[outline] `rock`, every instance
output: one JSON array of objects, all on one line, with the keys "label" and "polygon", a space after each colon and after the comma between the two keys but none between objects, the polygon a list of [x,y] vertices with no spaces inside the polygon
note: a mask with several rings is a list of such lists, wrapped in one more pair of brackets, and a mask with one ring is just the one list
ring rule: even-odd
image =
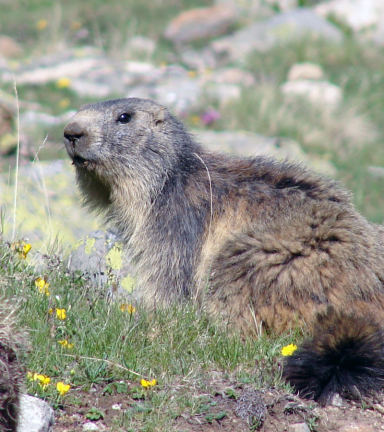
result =
[{"label": "rock", "polygon": [[357,423],[353,422],[349,424],[344,426],[339,429],[339,432],[374,432],[378,430],[374,428],[375,427],[362,423]]},{"label": "rock", "polygon": [[294,81],[288,81],[281,86],[281,90],[288,101],[293,102],[298,98],[304,98],[312,103],[327,109],[332,109],[339,105],[342,100],[343,96],[341,88],[326,81],[315,81],[303,79],[301,79]]},{"label": "rock", "polygon": [[156,42],[152,39],[147,37],[141,36],[134,36],[127,41],[127,50],[130,57],[134,57],[138,56],[148,58],[152,56],[156,49]]},{"label": "rock", "polygon": [[183,50],[180,55],[181,57],[182,63],[191,69],[201,72],[208,70],[213,70],[218,66],[218,62],[212,49],[207,47],[199,51],[190,49]]},{"label": "rock", "polygon": [[344,406],[344,402],[340,394],[336,393],[337,394],[334,394],[330,402],[332,406],[340,407]]},{"label": "rock", "polygon": [[15,58],[23,56],[24,52],[24,51],[20,44],[19,44],[12,38],[8,36],[2,35],[0,35],[0,56],[4,56],[6,58]]},{"label": "rock", "polygon": [[305,423],[297,423],[289,425],[289,431],[292,432],[310,432],[310,430],[307,424]]},{"label": "rock", "polygon": [[209,81],[214,83],[219,84],[241,85],[247,87],[253,86],[257,83],[254,77],[250,72],[237,68],[231,67],[226,68],[218,69],[204,76],[205,81]]},{"label": "rock", "polygon": [[288,73],[288,81],[292,81],[296,80],[305,79],[320,80],[324,78],[324,74],[323,70],[321,66],[313,63],[307,62],[302,63],[298,63],[293,65],[290,69]]},{"label": "rock", "polygon": [[[94,68],[101,68],[101,60],[97,58],[85,58],[83,59],[73,59],[55,66],[45,67],[39,67],[35,69],[15,72],[16,80],[18,84],[42,85],[52,81],[57,81],[63,78],[73,79],[90,72]],[[2,80],[6,82],[13,82],[14,78],[13,73],[5,72],[2,76]]]},{"label": "rock", "polygon": [[83,424],[83,431],[97,431],[104,430],[100,428],[98,424],[91,422],[87,422]]},{"label": "rock", "polygon": [[123,245],[118,236],[114,232],[97,230],[89,234],[72,246],[71,251],[65,261],[68,268],[72,271],[78,271],[92,283],[96,287],[104,290],[109,289],[108,295],[111,297],[133,295],[135,284],[135,280],[133,276],[133,269]]},{"label": "rock", "polygon": [[252,428],[252,430],[259,429],[263,424],[265,420],[267,413],[267,408],[263,400],[261,391],[250,389],[252,390],[244,390],[240,396],[237,400],[236,414],[241,418],[247,422]]},{"label": "rock", "polygon": [[124,83],[129,86],[132,86],[145,83],[157,83],[164,73],[161,69],[156,67],[150,63],[144,62],[132,61],[128,61],[123,64],[123,66],[125,73],[123,77]]},{"label": "rock", "polygon": [[222,108],[226,105],[232,101],[239,100],[241,97],[241,89],[239,85],[233,84],[225,84],[207,83],[204,87],[203,91],[206,96],[211,100],[216,101],[219,103],[220,108]]},{"label": "rock", "polygon": [[164,33],[164,37],[170,40],[176,45],[186,44],[195,41],[220,36],[226,33],[237,20],[237,15],[232,7],[225,5],[216,5],[212,7],[193,9],[185,11],[171,21]]},{"label": "rock", "polygon": [[21,407],[18,425],[17,432],[49,432],[53,431],[54,417],[54,412],[48,403],[38,398],[27,395],[21,395]]},{"label": "rock", "polygon": [[343,39],[343,34],[338,28],[321,17],[311,10],[306,8],[299,8],[288,12],[277,15],[267,20],[246,27],[230,36],[223,37],[213,41],[210,45],[218,58],[226,57],[226,61],[239,61],[244,60],[247,55],[254,50],[264,52],[270,50],[275,44],[279,43],[283,44],[297,38],[306,37],[308,41],[315,40],[322,38],[335,42],[339,42]]},{"label": "rock", "polygon": [[269,4],[280,11],[283,12],[293,9],[298,8],[299,4],[298,0],[266,0],[266,3]]},{"label": "rock", "polygon": [[384,2],[381,0],[333,0],[331,1],[325,1],[322,3],[315,6],[314,11],[320,16],[325,17],[332,15],[344,22],[355,31],[363,30],[372,26],[375,26],[383,22],[384,18]]},{"label": "rock", "polygon": [[201,86],[198,79],[194,76],[190,76],[187,70],[180,66],[173,65],[166,68],[158,82],[150,85],[145,85],[137,86],[128,91],[127,97],[136,97],[152,99],[172,109],[176,115],[181,115],[190,110],[199,106],[202,92]]}]

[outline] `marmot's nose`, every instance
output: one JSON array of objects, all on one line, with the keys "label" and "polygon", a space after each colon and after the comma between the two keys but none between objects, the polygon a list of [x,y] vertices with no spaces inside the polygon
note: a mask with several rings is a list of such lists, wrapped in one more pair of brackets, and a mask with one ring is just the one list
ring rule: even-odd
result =
[{"label": "marmot's nose", "polygon": [[69,141],[74,145],[76,145],[76,142],[86,135],[86,133],[82,125],[81,125],[77,122],[71,122],[65,127],[64,132],[64,138]]}]

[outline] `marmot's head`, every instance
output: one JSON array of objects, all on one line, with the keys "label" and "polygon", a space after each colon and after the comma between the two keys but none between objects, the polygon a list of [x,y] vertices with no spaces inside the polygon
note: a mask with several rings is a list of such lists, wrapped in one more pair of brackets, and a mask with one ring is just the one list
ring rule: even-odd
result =
[{"label": "marmot's head", "polygon": [[113,195],[117,189],[124,189],[136,194],[136,200],[141,196],[153,198],[175,174],[190,166],[191,155],[195,149],[193,141],[185,130],[183,124],[172,116],[166,108],[149,100],[134,98],[125,98],[84,105],[72,118],[64,130],[64,138],[66,149],[76,168],[78,183],[86,203],[96,210],[105,209],[114,199]]},{"label": "marmot's head", "polygon": [[159,164],[164,167],[164,162],[170,158],[175,149],[170,144],[169,135],[178,123],[170,114],[167,109],[149,100],[134,98],[126,98],[84,105],[70,121],[64,131],[64,139],[67,151],[77,169],[93,171],[103,177],[108,173],[112,174],[117,168],[118,173],[132,169],[135,171],[148,165]]}]

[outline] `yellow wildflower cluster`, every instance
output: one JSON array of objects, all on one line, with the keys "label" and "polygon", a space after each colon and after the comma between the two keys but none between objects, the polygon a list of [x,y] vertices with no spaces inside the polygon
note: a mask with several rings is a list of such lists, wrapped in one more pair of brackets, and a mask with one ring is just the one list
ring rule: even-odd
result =
[{"label": "yellow wildflower cluster", "polygon": [[45,276],[44,278],[38,277],[39,278],[35,279],[35,284],[41,294],[46,294],[48,297],[50,294],[49,289],[49,285],[51,285],[47,282],[47,278]]},{"label": "yellow wildflower cluster", "polygon": [[30,381],[39,381],[39,384],[44,391],[48,385],[49,385],[51,380],[50,377],[47,376],[43,374],[40,374],[29,372],[27,374],[27,379]]},{"label": "yellow wildflower cluster", "polygon": [[65,348],[70,349],[71,349],[75,346],[74,345],[73,343],[69,343],[68,340],[64,339],[66,340],[59,340],[58,343]]},{"label": "yellow wildflower cluster", "polygon": [[153,387],[157,384],[157,380],[156,379],[152,379],[151,381],[143,379],[142,378],[140,382],[141,384],[144,388],[149,388]]},{"label": "yellow wildflower cluster", "polygon": [[58,318],[60,320],[65,320],[67,316],[66,315],[66,309],[62,308],[63,309],[58,308],[52,309],[54,308],[50,308],[48,312],[51,314],[55,311],[56,311],[56,318]]},{"label": "yellow wildflower cluster", "polygon": [[[27,379],[30,381],[38,381],[39,384],[41,388],[45,391],[47,387],[50,383],[51,382],[51,378],[43,374],[31,373],[33,372],[28,371],[27,374]],[[64,384],[63,382],[59,382],[56,384],[56,388],[60,395],[60,396],[64,396],[69,390],[71,386],[68,384]]]},{"label": "yellow wildflower cluster", "polygon": [[120,305],[120,309],[122,312],[126,312],[132,315],[133,314],[135,313],[136,309],[132,304],[128,304],[124,303]]},{"label": "yellow wildflower cluster", "polygon": [[282,348],[281,353],[284,356],[291,356],[297,349],[297,345],[291,343],[291,344],[288,345]]}]

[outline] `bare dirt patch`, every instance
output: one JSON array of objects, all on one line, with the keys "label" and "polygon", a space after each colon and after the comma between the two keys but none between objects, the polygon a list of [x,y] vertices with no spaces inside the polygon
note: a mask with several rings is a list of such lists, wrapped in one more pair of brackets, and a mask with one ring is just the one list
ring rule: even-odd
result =
[{"label": "bare dirt patch", "polygon": [[[79,432],[84,430],[83,425],[88,422],[92,422],[102,431],[131,431],[198,432],[253,431],[273,432],[294,431],[293,425],[300,424],[305,428],[305,423],[310,431],[325,432],[372,432],[384,430],[384,397],[366,399],[360,403],[341,399],[342,406],[332,406],[322,407],[312,401],[307,401],[286,392],[274,389],[265,389],[258,392],[259,400],[255,402],[256,412],[262,413],[261,404],[265,409],[265,416],[258,424],[255,420],[252,427],[252,418],[239,418],[239,405],[245,392],[256,392],[244,386],[236,387],[233,382],[222,380],[209,394],[205,391],[193,396],[199,398],[200,403],[194,410],[186,409],[177,415],[165,426],[158,425],[151,428],[144,424],[146,413],[154,409],[150,397],[143,399],[137,398],[132,388],[126,387],[127,391],[115,387],[112,394],[105,385],[92,387],[91,391],[78,390],[71,398],[77,401],[57,409],[54,432]],[[124,418],[136,419],[134,428],[124,426]],[[93,416],[101,418],[89,419]]]}]

